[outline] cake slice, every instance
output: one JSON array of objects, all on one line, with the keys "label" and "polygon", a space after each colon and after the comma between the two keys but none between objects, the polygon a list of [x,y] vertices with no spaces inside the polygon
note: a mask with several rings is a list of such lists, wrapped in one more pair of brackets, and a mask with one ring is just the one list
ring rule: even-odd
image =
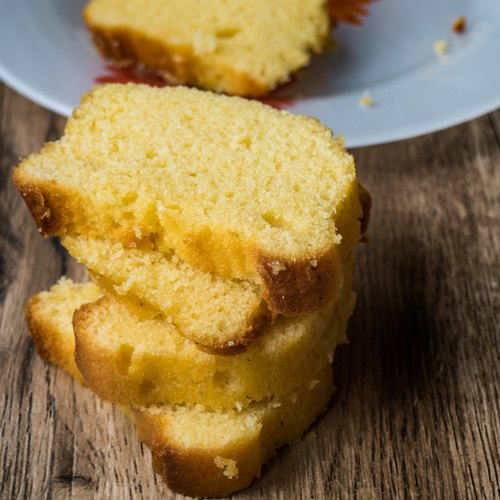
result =
[{"label": "cake slice", "polygon": [[130,306],[136,306],[146,317],[159,316],[159,322],[170,323],[185,337],[193,342],[198,348],[210,353],[231,354],[242,351],[261,331],[270,318],[260,287],[248,281],[224,279],[214,274],[202,272],[183,262],[174,254],[167,256],[158,252],[124,246],[120,243],[103,239],[81,236],[75,237],[67,235],[60,240],[74,257],[87,267],[93,277],[102,288]]},{"label": "cake slice", "polygon": [[24,197],[42,234],[105,237],[127,244],[146,245],[167,255],[174,251],[178,257],[199,269],[228,278],[249,280],[261,286],[263,296],[272,312],[295,315],[320,309],[336,299],[342,284],[341,254],[350,252],[352,245],[359,240],[361,210],[353,158],[345,151],[343,139],[334,139],[331,132],[314,119],[276,110],[256,102],[178,87],[157,89],[141,85],[109,85],[99,87],[86,95],[68,123],[63,138],[24,160],[14,172],[15,184]]},{"label": "cake slice", "polygon": [[347,322],[354,308],[355,294],[351,289],[352,271],[349,267],[346,271],[348,276],[339,300],[334,307],[297,318],[280,318],[265,328],[262,335],[251,343],[245,352],[231,356],[211,355],[197,350],[194,345],[181,337],[175,327],[157,319],[145,319],[133,313],[123,304],[107,296],[98,301],[84,306],[75,313],[73,324],[76,340],[75,354],[79,368],[88,386],[102,398],[118,404],[150,405],[165,403],[199,403],[217,409],[245,408],[252,402],[272,397],[278,398],[305,384],[313,384],[318,380],[323,361],[332,361],[335,347],[344,340]]},{"label": "cake slice", "polygon": [[172,83],[181,83],[236,95],[259,96],[267,93],[289,79],[291,74],[309,63],[311,52],[320,52],[328,36],[330,24],[325,0],[233,0],[229,1],[211,0],[150,0],[146,2],[139,0],[93,0],[84,8],[83,17],[96,47],[104,57],[120,67],[140,67],[155,71]]},{"label": "cake slice", "polygon": [[250,485],[255,478],[260,477],[262,465],[269,461],[283,445],[295,443],[326,408],[333,392],[331,365],[326,364],[315,387],[305,386],[278,401],[273,400],[257,403],[242,411],[211,411],[199,406],[173,405],[134,411],[136,426],[141,440],[152,450],[154,467],[172,490],[194,497],[214,497],[225,496]]},{"label": "cake slice", "polygon": [[[159,407],[124,410],[134,419],[140,437],[152,451],[155,469],[172,490],[189,496],[225,496],[248,486],[255,477],[259,477],[262,465],[274,455],[279,447],[297,440],[321,412],[325,410],[333,390],[330,363],[324,362],[317,384],[309,384],[278,400],[270,399],[249,405],[247,409],[222,411],[211,410],[201,405],[166,405]],[[99,294],[98,288],[91,284],[76,288],[63,281],[60,285],[31,299],[27,310],[28,324],[38,352],[42,358],[65,369],[78,381],[82,380],[73,358],[74,338],[71,321],[74,310],[88,300]]]}]

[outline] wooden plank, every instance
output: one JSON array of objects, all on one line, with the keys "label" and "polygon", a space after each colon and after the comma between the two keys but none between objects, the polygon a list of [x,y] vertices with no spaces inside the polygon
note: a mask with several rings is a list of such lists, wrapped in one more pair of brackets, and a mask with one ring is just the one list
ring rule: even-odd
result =
[{"label": "wooden plank", "polygon": [[[355,150],[359,176],[373,194],[374,204],[369,243],[359,248],[357,272],[358,307],[349,327],[351,343],[338,349],[334,365],[338,390],[328,411],[303,441],[286,449],[265,470],[262,478],[236,498],[364,498],[500,498],[499,326],[500,308],[500,111],[460,126],[413,140]],[[45,140],[59,136],[65,121],[0,86],[0,368],[0,438],[0,498],[89,499],[114,498],[182,498],[169,492],[152,472],[150,452],[138,443],[133,427],[117,409],[103,403],[60,371],[37,359],[23,321],[23,306],[30,295],[48,287],[63,273],[81,278],[84,271],[51,240],[41,239],[21,199],[10,184],[10,172],[18,157],[38,149]]]}]

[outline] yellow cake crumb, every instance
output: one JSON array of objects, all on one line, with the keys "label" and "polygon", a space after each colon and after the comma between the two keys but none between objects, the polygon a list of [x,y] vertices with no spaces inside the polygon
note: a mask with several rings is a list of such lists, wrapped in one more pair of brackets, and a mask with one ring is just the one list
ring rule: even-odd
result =
[{"label": "yellow cake crumb", "polygon": [[223,469],[223,474],[230,479],[238,479],[238,470],[237,463],[234,459],[226,458],[217,455],[214,459],[214,463],[218,468]]},{"label": "yellow cake crumb", "polygon": [[271,269],[272,274],[274,275],[278,275],[281,271],[285,271],[286,270],[286,266],[282,263],[278,261],[273,261],[268,264]]},{"label": "yellow cake crumb", "polygon": [[449,48],[449,42],[445,39],[439,39],[441,40],[437,40],[434,44],[434,50],[437,55],[441,55],[447,53]]},{"label": "yellow cake crumb", "polygon": [[374,101],[369,91],[365,91],[362,96],[359,102],[361,106],[368,107],[368,106],[372,106]]},{"label": "yellow cake crumb", "polygon": [[140,228],[136,226],[133,226],[132,229],[134,232],[135,236],[137,239],[141,239],[142,237],[142,232]]}]

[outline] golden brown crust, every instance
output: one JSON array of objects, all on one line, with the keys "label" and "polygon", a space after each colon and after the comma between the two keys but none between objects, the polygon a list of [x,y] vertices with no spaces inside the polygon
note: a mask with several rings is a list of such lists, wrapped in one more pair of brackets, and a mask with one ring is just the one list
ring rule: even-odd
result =
[{"label": "golden brown crust", "polygon": [[25,181],[20,170],[16,169],[13,174],[13,180],[16,187],[23,197],[27,206],[39,229],[40,234],[45,237],[49,235],[61,233],[65,231],[65,223],[58,216],[58,208],[63,206],[63,197],[60,190],[56,188],[56,183],[53,181],[46,184],[39,183],[35,185]]},{"label": "golden brown crust", "polygon": [[249,75],[226,65],[220,73],[221,80],[216,88],[203,82],[199,76],[199,71],[203,69],[203,61],[195,57],[190,48],[186,46],[175,46],[169,47],[162,42],[125,28],[105,28],[95,25],[84,13],[84,19],[94,45],[104,58],[111,61],[117,66],[123,68],[146,68],[164,78],[170,84],[184,84],[225,92],[229,94],[250,97],[257,97],[265,95],[271,90],[261,85]]},{"label": "golden brown crust", "polygon": [[[40,234],[45,237],[52,235],[63,236],[75,224],[86,218],[81,199],[76,192],[72,191],[55,180],[39,180],[33,181],[21,164],[18,168],[14,169],[12,177],[15,186],[22,196],[39,229]],[[53,143],[47,143],[44,148],[50,147]]]},{"label": "golden brown crust", "polygon": [[90,388],[99,396],[106,400],[110,399],[107,394],[101,394],[101,385],[99,382],[102,377],[107,377],[102,368],[95,370],[96,366],[107,366],[106,361],[106,356],[96,357],[96,353],[92,348],[92,344],[81,343],[77,332],[84,329],[94,306],[102,301],[106,300],[105,296],[95,302],[84,304],[74,312],[72,321],[75,338],[75,349],[74,358],[79,371]]},{"label": "golden brown crust", "polygon": [[318,310],[337,299],[343,284],[342,265],[337,250],[333,249],[317,257],[295,261],[295,262],[268,256],[260,253],[257,258],[257,269],[265,284],[264,297],[270,310],[276,313],[288,316],[300,315]]}]

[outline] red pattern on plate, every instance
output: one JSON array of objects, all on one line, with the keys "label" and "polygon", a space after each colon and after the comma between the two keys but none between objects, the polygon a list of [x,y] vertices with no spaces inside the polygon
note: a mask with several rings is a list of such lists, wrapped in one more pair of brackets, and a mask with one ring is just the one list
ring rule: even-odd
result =
[{"label": "red pattern on plate", "polygon": [[[119,83],[127,83],[146,84],[155,87],[163,87],[171,85],[156,74],[150,72],[131,69],[122,69],[107,65],[106,68],[107,74],[97,76],[94,81],[98,84]],[[368,14],[366,5],[375,0],[328,0],[328,8],[333,21],[335,22],[339,21],[357,25],[362,24],[362,18]],[[298,99],[297,97],[275,95],[289,84],[285,84],[267,96],[255,99],[278,109],[286,109],[292,107]]]},{"label": "red pattern on plate", "polygon": [[328,0],[328,9],[333,21],[337,21],[359,25],[363,22],[363,17],[368,15],[368,11],[365,6],[375,0]]},{"label": "red pattern on plate", "polygon": [[109,74],[97,76],[94,80],[96,84],[119,83],[126,83],[147,84],[154,87],[164,87],[169,85],[166,81],[153,73],[128,69],[120,69],[108,64],[106,66],[106,70]]},{"label": "red pattern on plate", "polygon": [[[161,87],[170,86],[170,84],[158,76],[153,73],[131,69],[124,69],[116,68],[111,65],[107,65],[105,70],[109,73],[98,76],[93,80],[98,84],[121,83],[127,83],[146,84],[155,87]],[[256,99],[257,100],[278,109],[286,109],[292,106],[296,102],[296,98],[277,96],[272,93],[268,96]]]}]

